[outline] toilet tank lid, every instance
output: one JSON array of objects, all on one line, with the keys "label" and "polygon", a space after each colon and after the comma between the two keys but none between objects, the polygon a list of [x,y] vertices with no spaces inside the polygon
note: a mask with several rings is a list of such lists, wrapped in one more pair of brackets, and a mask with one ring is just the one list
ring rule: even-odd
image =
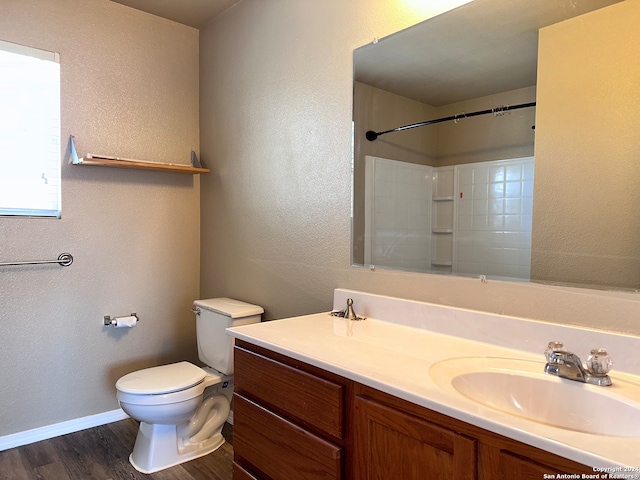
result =
[{"label": "toilet tank lid", "polygon": [[194,305],[233,318],[240,318],[262,314],[264,311],[262,307],[240,301],[224,297],[222,298],[214,298],[194,301]]},{"label": "toilet tank lid", "polygon": [[183,361],[177,363],[148,368],[127,374],[119,379],[116,384],[116,389],[124,393],[139,394],[151,394],[170,393],[188,388],[201,382],[206,377],[206,372],[201,368],[191,363]]}]

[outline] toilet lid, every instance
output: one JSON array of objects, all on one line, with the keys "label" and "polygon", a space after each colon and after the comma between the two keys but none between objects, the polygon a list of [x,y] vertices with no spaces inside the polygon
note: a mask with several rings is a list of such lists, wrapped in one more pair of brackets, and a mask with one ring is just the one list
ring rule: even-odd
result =
[{"label": "toilet lid", "polygon": [[169,393],[189,388],[202,382],[206,375],[205,371],[199,367],[188,362],[180,362],[172,364],[149,368],[130,373],[124,376],[117,381],[116,386],[117,390],[127,393],[138,394],[160,394]]},{"label": "toilet lid", "polygon": [[255,315],[259,315],[265,312],[262,307],[261,307],[237,300],[232,299],[225,297],[220,298],[214,298],[194,301],[194,305],[198,306],[217,313],[233,318],[242,318]]}]

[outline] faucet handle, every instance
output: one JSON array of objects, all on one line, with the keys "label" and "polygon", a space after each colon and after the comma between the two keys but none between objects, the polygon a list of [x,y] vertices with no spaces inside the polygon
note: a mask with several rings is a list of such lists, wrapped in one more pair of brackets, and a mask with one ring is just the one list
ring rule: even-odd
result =
[{"label": "faucet handle", "polygon": [[548,343],[548,344],[544,352],[547,362],[552,363],[557,363],[557,359],[553,357],[553,353],[559,351],[563,352],[566,351],[564,347],[563,343],[556,341],[552,341]]},{"label": "faucet handle", "polygon": [[589,356],[586,361],[588,370],[590,374],[594,376],[603,377],[607,375],[610,370],[612,365],[612,361],[605,348],[600,348],[598,349],[592,349]]}]

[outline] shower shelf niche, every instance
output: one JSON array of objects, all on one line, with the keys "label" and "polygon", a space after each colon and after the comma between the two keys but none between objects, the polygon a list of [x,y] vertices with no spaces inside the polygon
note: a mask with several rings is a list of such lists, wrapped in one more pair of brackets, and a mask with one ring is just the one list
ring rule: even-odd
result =
[{"label": "shower shelf niche", "polygon": [[454,183],[455,171],[453,167],[441,167],[436,169],[433,176],[432,201],[432,225],[431,232],[433,236],[432,242],[431,265],[433,272],[448,273],[452,273],[453,267],[453,259],[454,217]]}]

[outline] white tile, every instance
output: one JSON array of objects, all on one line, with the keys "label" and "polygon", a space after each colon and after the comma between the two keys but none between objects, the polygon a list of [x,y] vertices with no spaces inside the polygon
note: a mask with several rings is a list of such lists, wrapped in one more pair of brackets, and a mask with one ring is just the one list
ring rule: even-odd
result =
[{"label": "white tile", "polygon": [[488,204],[489,208],[488,213],[496,215],[505,213],[504,204],[504,200],[501,198],[497,199],[491,199]]},{"label": "white tile", "polygon": [[472,222],[472,227],[474,230],[483,231],[487,230],[488,226],[488,217],[485,215],[475,215],[471,218],[473,218]]},{"label": "white tile", "polygon": [[505,218],[507,218],[503,215],[488,215],[487,218],[488,219],[487,224],[487,228],[490,230],[502,230],[509,227],[506,226]]},{"label": "white tile", "polygon": [[459,182],[460,185],[472,185],[473,183],[473,177],[474,177],[473,173],[474,173],[472,169],[468,168],[464,169],[460,169],[458,174]]},{"label": "white tile", "polygon": [[508,181],[518,181],[522,180],[523,175],[522,171],[523,169],[522,165],[518,164],[519,165],[510,165],[505,167],[506,173],[505,179]]},{"label": "white tile", "polygon": [[504,182],[501,182],[497,183],[493,183],[489,184],[489,198],[503,198],[505,195],[505,186]]},{"label": "white tile", "polygon": [[505,214],[515,215],[521,213],[522,203],[521,198],[508,198],[504,200],[505,210]]},{"label": "white tile", "polygon": [[504,215],[504,230],[519,231],[521,230],[521,219],[520,215]]},{"label": "white tile", "polygon": [[505,167],[501,166],[494,166],[489,168],[489,174],[488,181],[491,182],[501,182],[505,180]]},{"label": "white tile", "polygon": [[522,193],[522,186],[521,182],[518,181],[514,182],[506,182],[505,187],[505,196],[509,198],[517,198],[521,197]]},{"label": "white tile", "polygon": [[488,192],[489,185],[485,183],[481,183],[483,184],[474,184],[472,189],[473,193],[473,198],[474,200],[479,199],[486,199],[489,197]]},{"label": "white tile", "polygon": [[478,215],[487,215],[489,210],[488,206],[489,202],[485,199],[477,199],[479,200],[474,200],[473,205],[473,214],[477,216]]}]

